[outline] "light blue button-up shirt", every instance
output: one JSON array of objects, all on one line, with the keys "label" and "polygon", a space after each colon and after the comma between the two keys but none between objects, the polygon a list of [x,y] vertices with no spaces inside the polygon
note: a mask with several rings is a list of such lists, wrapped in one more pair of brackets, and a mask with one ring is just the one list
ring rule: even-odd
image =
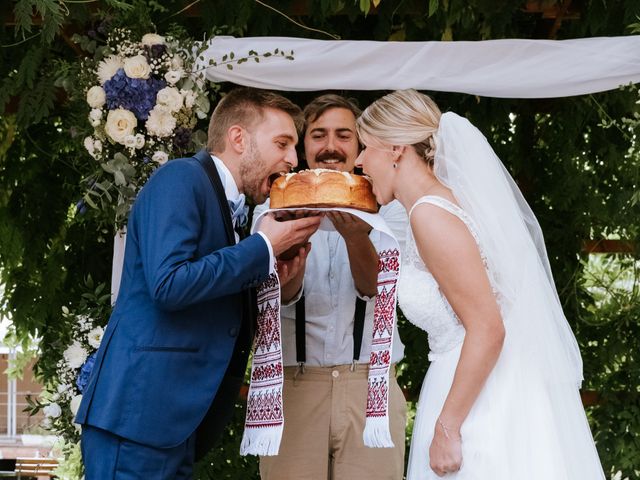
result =
[{"label": "light blue button-up shirt", "polygon": [[[351,272],[346,245],[340,234],[335,231],[318,230],[310,239],[312,246],[306,265],[304,284],[306,319],[306,366],[330,366],[351,364],[353,359],[353,333],[355,309],[355,302],[358,295]],[[281,308],[283,353],[284,366],[297,366],[295,335],[295,303],[299,298],[294,298],[290,304]],[[382,207],[380,213],[389,226],[400,245],[401,254],[404,248],[408,218],[404,208],[399,202],[395,201]],[[370,349],[373,325],[374,299],[367,299],[367,305],[362,344],[359,363],[369,363]],[[392,362],[396,363],[403,358],[404,346],[401,342],[396,325],[394,332],[392,350]],[[370,237],[376,249],[381,234],[377,231],[372,231]],[[268,201],[254,210],[254,219],[262,212],[268,208]]]}]

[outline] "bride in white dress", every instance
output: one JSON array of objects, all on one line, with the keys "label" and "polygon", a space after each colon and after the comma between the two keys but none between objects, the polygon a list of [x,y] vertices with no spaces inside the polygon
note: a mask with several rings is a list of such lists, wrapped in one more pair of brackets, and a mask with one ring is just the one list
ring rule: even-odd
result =
[{"label": "bride in white dress", "polygon": [[469,121],[452,113],[442,114],[430,98],[411,89],[389,94],[369,106],[358,120],[358,131],[365,146],[356,163],[371,177],[377,201],[384,205],[397,197],[410,214],[410,227],[398,285],[399,304],[408,319],[428,332],[431,363],[422,387],[412,439],[407,480],[435,479],[442,476],[458,480],[583,480],[605,478],[580,399],[579,388],[582,378],[582,364],[577,343],[562,311],[554,285],[539,224],[508,173],[484,137]]}]

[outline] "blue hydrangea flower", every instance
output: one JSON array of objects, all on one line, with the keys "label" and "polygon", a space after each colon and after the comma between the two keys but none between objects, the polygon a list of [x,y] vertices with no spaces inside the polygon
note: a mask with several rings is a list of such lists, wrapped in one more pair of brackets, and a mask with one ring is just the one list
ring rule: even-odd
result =
[{"label": "blue hydrangea flower", "polygon": [[145,121],[148,117],[149,112],[155,105],[158,91],[166,86],[166,82],[162,79],[158,79],[151,77],[147,79],[135,79],[129,78],[121,67],[111,79],[106,82],[103,87],[105,91],[107,107],[110,111],[121,107],[132,112],[138,120]]},{"label": "blue hydrangea flower", "polygon": [[86,361],[81,368],[76,381],[76,385],[80,393],[83,393],[89,381],[89,379],[95,363],[96,351],[88,357]]}]

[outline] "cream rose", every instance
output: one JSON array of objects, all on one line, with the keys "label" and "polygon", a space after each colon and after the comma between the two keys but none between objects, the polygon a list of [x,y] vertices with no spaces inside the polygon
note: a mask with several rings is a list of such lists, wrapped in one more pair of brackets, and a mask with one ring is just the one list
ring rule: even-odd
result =
[{"label": "cream rose", "polygon": [[183,105],[183,98],[179,91],[175,88],[171,87],[165,87],[158,92],[156,96],[157,104],[166,106],[170,111],[175,112],[179,111]]},{"label": "cream rose", "polygon": [[97,120],[99,122],[101,119],[103,114],[102,110],[98,108],[95,108],[90,111],[89,116],[90,121],[92,121],[92,122]]},{"label": "cream rose", "polygon": [[106,95],[104,89],[100,86],[93,86],[87,91],[86,100],[89,106],[94,109],[102,107],[106,101]]},{"label": "cream rose", "polygon": [[57,418],[61,415],[62,411],[60,406],[56,403],[50,403],[43,408],[43,412],[46,417],[51,418]]},{"label": "cream rose", "polygon": [[132,149],[134,149],[136,146],[136,139],[134,135],[127,135],[124,140],[124,143],[125,147]]},{"label": "cream rose", "polygon": [[171,70],[167,72],[164,76],[165,79],[169,84],[174,85],[184,76],[184,71],[180,69],[178,70]]},{"label": "cream rose", "polygon": [[183,70],[184,64],[183,58],[178,55],[173,55],[171,59],[171,69],[176,70]]},{"label": "cream rose", "polygon": [[135,78],[148,79],[151,72],[151,69],[146,59],[143,55],[138,55],[126,58],[124,62],[124,70],[126,75],[130,78]]},{"label": "cream rose", "polygon": [[143,135],[141,134],[136,134],[135,138],[136,142],[135,147],[137,149],[141,149],[145,144],[145,139]]},{"label": "cream rose", "polygon": [[101,124],[102,114],[103,113],[101,109],[95,108],[90,111],[89,116],[89,121],[92,126],[95,127],[99,126]]},{"label": "cream rose", "polygon": [[165,43],[165,39],[163,36],[153,33],[148,33],[143,36],[141,40],[142,45],[147,46],[160,45],[164,45]]},{"label": "cream rose", "polygon": [[134,114],[128,110],[121,108],[109,111],[105,127],[106,134],[117,143],[124,144],[124,140],[128,135],[132,135],[137,125],[137,120]]},{"label": "cream rose", "polygon": [[176,126],[176,120],[173,116],[168,108],[161,105],[156,105],[150,112],[146,124],[147,131],[151,134],[160,137],[166,137],[171,135]]},{"label": "cream rose", "polygon": [[95,156],[95,152],[94,141],[92,137],[89,136],[85,138],[83,143],[85,148],[92,157]]},{"label": "cream rose", "polygon": [[122,59],[119,56],[113,55],[102,60],[98,66],[97,71],[97,75],[102,85],[103,84],[110,79],[115,75],[118,70],[124,66]]},{"label": "cream rose", "polygon": [[168,161],[168,154],[162,151],[157,151],[153,154],[152,159],[153,161],[161,165],[162,165]]},{"label": "cream rose", "polygon": [[190,90],[184,90],[184,89],[180,91],[183,97],[185,106],[186,107],[190,109],[194,106],[197,95],[196,93]]}]

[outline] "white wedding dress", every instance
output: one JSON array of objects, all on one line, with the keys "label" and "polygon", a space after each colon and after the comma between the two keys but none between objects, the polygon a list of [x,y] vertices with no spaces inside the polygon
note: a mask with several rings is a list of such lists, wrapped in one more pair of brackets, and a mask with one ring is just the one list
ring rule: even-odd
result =
[{"label": "white wedding dress", "polygon": [[[549,381],[553,377],[540,374],[530,367],[536,360],[520,358],[525,355],[510,347],[506,340],[499,359],[461,428],[463,463],[458,473],[445,475],[445,479],[466,480],[578,480],[603,479],[604,476],[576,385]],[[422,387],[413,431],[407,476],[408,480],[432,480],[441,479],[429,467],[429,450],[436,421],[451,387],[465,335],[465,329],[442,293],[437,283],[419,256],[410,226],[398,286],[399,304],[407,319],[428,333],[430,366]],[[414,204],[429,203],[444,209],[464,222],[478,243],[479,237],[470,217],[458,206],[441,197],[425,196]],[[516,323],[503,318],[508,338],[511,325]],[[478,244],[483,261],[488,268],[482,245]],[[498,294],[498,303],[504,311]],[[518,315],[517,311],[507,315]]]}]

